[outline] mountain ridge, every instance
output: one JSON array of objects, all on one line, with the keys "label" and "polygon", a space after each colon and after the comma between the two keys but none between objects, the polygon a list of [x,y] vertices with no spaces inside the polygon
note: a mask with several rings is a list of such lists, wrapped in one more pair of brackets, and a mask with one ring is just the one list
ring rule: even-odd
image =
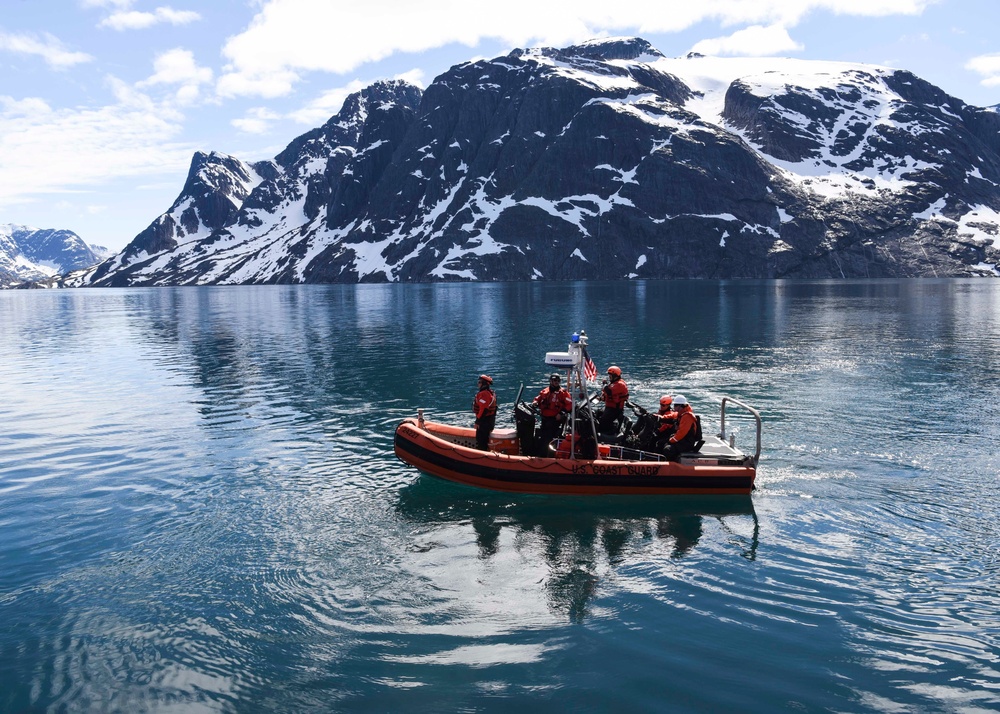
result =
[{"label": "mountain ridge", "polygon": [[331,120],[293,140],[274,160],[251,164],[217,153],[195,154],[186,184],[172,207],[117,255],[96,268],[65,276],[62,285],[134,285],[704,277],[885,277],[919,275],[998,275],[1000,220],[1000,118],[994,110],[972,107],[907,71],[852,63],[772,58],[667,58],[642,38],[611,38],[567,47],[514,50],[507,55],[455,65],[422,91],[400,80],[378,82],[351,96]]},{"label": "mountain ridge", "polygon": [[42,229],[16,224],[0,224],[0,287],[7,288],[25,284],[32,284],[53,280],[60,274],[94,266],[112,254],[103,246],[89,245],[74,232],[63,229]]}]

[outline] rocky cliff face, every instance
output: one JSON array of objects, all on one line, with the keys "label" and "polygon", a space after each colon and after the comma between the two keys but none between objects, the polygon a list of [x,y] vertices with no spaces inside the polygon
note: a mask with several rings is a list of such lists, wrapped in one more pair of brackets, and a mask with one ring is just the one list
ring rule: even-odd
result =
[{"label": "rocky cliff face", "polygon": [[196,154],[188,181],[174,205],[115,258],[64,280],[69,285],[144,285],[234,283],[656,278],[671,277],[844,277],[998,275],[1000,220],[1000,114],[967,105],[907,72],[862,65],[778,59],[667,58],[640,38],[589,42],[564,49],[534,49],[453,67],[423,91],[401,82],[379,82],[351,97],[328,123],[294,140],[274,161],[250,165],[220,154]]},{"label": "rocky cliff face", "polygon": [[78,235],[69,230],[41,229],[18,225],[6,224],[0,226],[0,287],[10,287],[22,284],[50,280],[56,275],[93,266],[109,256],[109,252],[106,248],[86,244]]}]

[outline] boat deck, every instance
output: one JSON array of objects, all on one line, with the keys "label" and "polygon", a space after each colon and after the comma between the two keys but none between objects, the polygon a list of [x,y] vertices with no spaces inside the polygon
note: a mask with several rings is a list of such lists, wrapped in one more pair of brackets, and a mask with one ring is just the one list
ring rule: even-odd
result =
[{"label": "boat deck", "polygon": [[[731,446],[717,436],[707,434],[703,436],[705,442],[698,452],[690,452],[682,454],[679,461],[686,464],[702,464],[741,463],[747,458],[747,454]],[[662,454],[619,446],[602,444],[600,460],[615,461],[663,462],[667,460]],[[453,444],[475,449],[475,433],[473,429],[447,426],[427,421],[425,428],[436,437]],[[516,429],[499,428],[492,433],[490,443],[490,451],[515,455],[519,454]]]},{"label": "boat deck", "polygon": [[[706,463],[743,462],[748,456],[743,452],[730,446],[718,437],[705,434],[703,446],[696,452],[688,452],[681,454],[679,462],[692,464]],[[665,457],[659,453],[644,451],[617,446],[610,446],[607,453],[601,453],[601,460],[622,461],[667,461]]]},{"label": "boat deck", "polygon": [[717,458],[721,458],[740,459],[746,457],[745,453],[731,446],[716,436],[705,434],[703,437],[705,443],[697,453],[702,456],[709,456]]}]

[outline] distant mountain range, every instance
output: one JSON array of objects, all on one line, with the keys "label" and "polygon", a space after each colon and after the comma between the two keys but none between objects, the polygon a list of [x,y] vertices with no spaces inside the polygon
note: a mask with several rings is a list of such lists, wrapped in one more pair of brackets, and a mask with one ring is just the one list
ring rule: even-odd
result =
[{"label": "distant mountain range", "polygon": [[20,225],[0,224],[0,288],[21,284],[42,282],[65,273],[94,266],[111,255],[111,251],[104,247],[86,244],[78,235],[69,230],[39,229]]},{"label": "distant mountain range", "polygon": [[621,38],[556,49],[533,49],[451,67],[424,91],[401,81],[378,82],[351,96],[329,122],[297,138],[272,160],[250,164],[219,153],[196,153],[186,182],[173,205],[117,255],[95,267],[66,275],[59,284],[81,286],[562,279],[967,276],[1000,275],[1000,113],[968,105],[906,71],[856,64],[769,58],[666,57],[641,38]]}]

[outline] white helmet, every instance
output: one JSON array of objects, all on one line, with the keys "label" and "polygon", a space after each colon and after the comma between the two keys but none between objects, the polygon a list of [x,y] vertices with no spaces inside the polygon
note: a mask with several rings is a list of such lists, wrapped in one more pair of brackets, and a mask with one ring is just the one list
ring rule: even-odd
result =
[{"label": "white helmet", "polygon": [[673,399],[673,406],[680,406],[687,405],[688,401],[684,395],[675,395]]}]

